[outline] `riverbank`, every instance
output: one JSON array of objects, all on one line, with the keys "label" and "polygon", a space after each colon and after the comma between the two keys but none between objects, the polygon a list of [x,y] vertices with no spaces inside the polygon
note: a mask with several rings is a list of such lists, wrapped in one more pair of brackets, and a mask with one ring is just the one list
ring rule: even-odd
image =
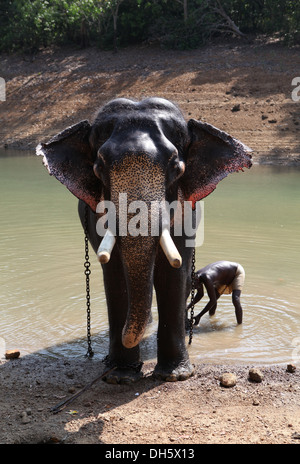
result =
[{"label": "riverbank", "polygon": [[95,113],[102,104],[117,96],[139,99],[155,95],[170,99],[179,105],[187,119],[194,118],[208,122],[238,138],[254,150],[254,162],[293,165],[300,163],[300,103],[292,100],[292,79],[299,75],[300,63],[299,49],[290,49],[275,43],[232,43],[218,44],[191,51],[175,51],[163,50],[153,47],[131,47],[115,53],[93,49],[78,50],[70,49],[47,49],[31,56],[26,55],[1,56],[0,75],[6,82],[6,101],[1,103],[0,146],[4,147],[34,150],[38,142],[48,140],[51,136],[82,119],[92,120]]},{"label": "riverbank", "polygon": [[[213,444],[300,444],[300,368],[288,373],[286,366],[258,366],[263,377],[260,383],[249,380],[250,365],[211,365],[205,364],[196,366],[195,375],[186,381],[165,383],[152,379],[151,373],[155,364],[148,362],[143,366],[144,378],[134,385],[109,385],[99,380],[56,414],[51,411],[53,407],[77,394],[92,381],[96,379],[104,369],[101,361],[94,359],[49,359],[32,355],[0,364],[1,409],[0,426],[0,443],[15,444],[112,444],[117,445],[166,444],[178,448],[184,445]],[[224,388],[220,383],[220,376],[226,372],[232,372],[236,377],[236,385]]]}]

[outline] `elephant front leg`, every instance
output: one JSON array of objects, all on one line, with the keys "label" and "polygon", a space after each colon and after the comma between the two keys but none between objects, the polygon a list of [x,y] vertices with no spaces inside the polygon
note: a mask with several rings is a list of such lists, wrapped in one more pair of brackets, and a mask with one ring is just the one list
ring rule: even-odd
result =
[{"label": "elephant front leg", "polygon": [[126,319],[128,304],[128,299],[125,280],[121,262],[119,260],[116,252],[111,256],[111,261],[103,266],[104,282],[108,309],[109,329],[109,352],[104,361],[108,369],[115,368],[103,378],[107,383],[116,384],[130,384],[139,380],[142,376],[141,368],[142,364],[140,357],[140,353],[139,346],[129,349],[124,347],[122,343],[122,332]]},{"label": "elephant front leg", "polygon": [[194,368],[189,359],[185,338],[186,334],[185,327],[186,301],[188,290],[189,280],[184,269],[171,269],[167,266],[162,265],[157,273],[155,282],[159,316],[159,322],[157,338],[157,364],[153,373],[154,377],[167,381],[185,380],[193,375]]}]

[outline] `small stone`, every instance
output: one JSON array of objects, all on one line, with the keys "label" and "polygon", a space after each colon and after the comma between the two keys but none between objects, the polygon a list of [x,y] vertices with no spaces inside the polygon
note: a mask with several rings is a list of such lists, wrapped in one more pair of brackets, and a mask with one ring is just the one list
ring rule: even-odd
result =
[{"label": "small stone", "polygon": [[291,373],[294,373],[296,370],[296,366],[292,364],[288,364],[287,367],[287,371]]},{"label": "small stone", "polygon": [[236,385],[236,375],[232,373],[225,373],[221,375],[220,380],[221,385],[225,387],[232,387]]},{"label": "small stone", "polygon": [[13,350],[7,350],[5,354],[5,358],[8,359],[15,359],[19,358],[20,354],[20,351],[15,349]]},{"label": "small stone", "polygon": [[252,405],[253,404],[254,406],[258,406],[260,403],[258,399],[253,399]]},{"label": "small stone", "polygon": [[25,410],[21,415],[21,418],[22,424],[26,424],[30,422],[30,418]]},{"label": "small stone", "polygon": [[236,104],[236,106],[235,104],[231,110],[233,112],[241,111],[240,110],[240,104]]},{"label": "small stone", "polygon": [[263,380],[263,375],[259,369],[255,368],[251,368],[249,371],[249,379],[252,381],[259,383]]}]

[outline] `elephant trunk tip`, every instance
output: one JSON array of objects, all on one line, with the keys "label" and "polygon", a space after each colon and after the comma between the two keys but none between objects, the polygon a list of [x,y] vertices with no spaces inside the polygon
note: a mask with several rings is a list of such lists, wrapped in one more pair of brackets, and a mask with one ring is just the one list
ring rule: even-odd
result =
[{"label": "elephant trunk tip", "polygon": [[122,337],[122,343],[124,347],[129,349],[132,348],[133,348],[139,344],[143,336],[144,331],[141,331],[143,332],[137,334],[130,330],[123,328]]}]

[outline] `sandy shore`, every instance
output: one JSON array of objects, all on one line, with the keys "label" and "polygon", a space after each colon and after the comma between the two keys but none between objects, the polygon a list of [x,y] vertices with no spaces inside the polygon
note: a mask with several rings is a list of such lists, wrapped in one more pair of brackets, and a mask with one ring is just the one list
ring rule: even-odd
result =
[{"label": "sandy shore", "polygon": [[[297,444],[300,438],[300,366],[292,373],[288,372],[285,366],[257,366],[264,378],[258,383],[249,380],[249,369],[254,366],[241,365],[197,365],[194,376],[183,382],[165,383],[154,380],[151,376],[154,364],[148,362],[143,366],[144,378],[134,385],[108,385],[100,379],[55,415],[50,409],[79,392],[102,373],[104,368],[100,360],[92,359],[46,359],[32,355],[20,359],[3,362],[0,366],[1,409],[0,424],[0,443],[34,444],[45,443],[88,444],[167,444],[171,445],[204,444]],[[236,377],[236,386],[224,388],[220,383],[220,376],[226,372],[232,372]]]}]

